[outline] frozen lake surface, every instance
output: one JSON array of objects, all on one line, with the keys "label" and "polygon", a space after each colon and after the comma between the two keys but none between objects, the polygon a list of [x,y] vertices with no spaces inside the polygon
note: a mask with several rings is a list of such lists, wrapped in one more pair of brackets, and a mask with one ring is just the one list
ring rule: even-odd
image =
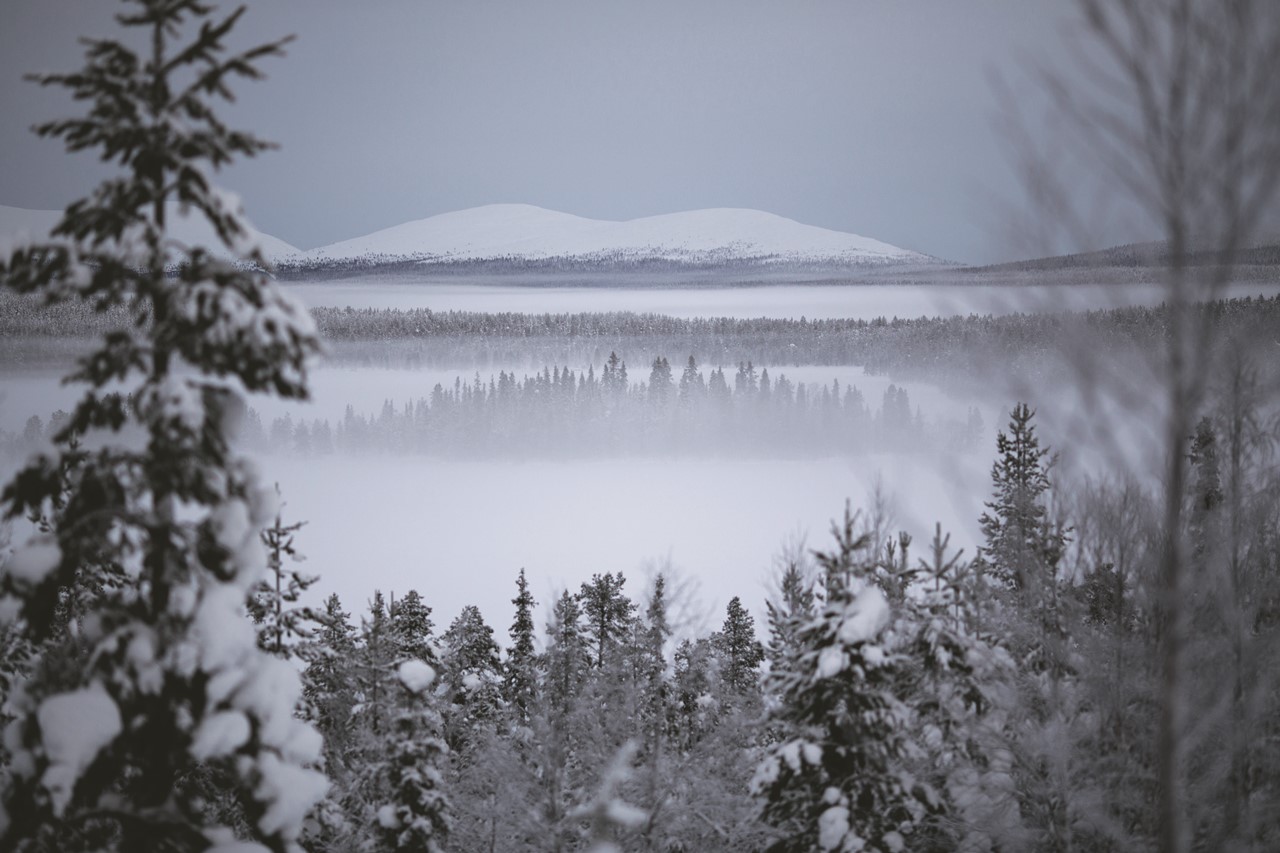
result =
[{"label": "frozen lake surface", "polygon": [[988,460],[879,454],[851,459],[777,460],[674,460],[657,464],[643,460],[492,463],[382,457],[310,459],[268,457],[260,460],[264,476],[281,483],[287,520],[309,520],[296,539],[307,560],[302,568],[323,576],[316,590],[339,593],[347,610],[358,614],[376,587],[398,595],[416,587],[432,607],[440,631],[465,604],[477,605],[504,644],[517,572],[524,566],[539,602],[539,625],[545,622],[546,606],[561,589],[573,589],[596,572],[623,571],[630,596],[640,596],[651,569],[669,559],[681,580],[696,583],[698,601],[712,613],[708,627],[718,628],[728,599],[739,594],[760,621],[773,559],[788,538],[805,531],[809,547],[827,547],[831,520],[842,514],[846,498],[863,507],[878,478],[895,505],[898,525],[915,536],[914,552],[921,555],[937,521],[953,533],[952,543],[971,556],[988,479]]},{"label": "frozen lake surface", "polygon": [[[1000,286],[955,284],[831,285],[686,288],[548,287],[389,282],[372,280],[285,284],[309,306],[450,310],[482,312],[558,313],[626,311],[655,313],[679,317],[761,317],[814,319],[939,316],[1095,309],[1134,305],[1156,305],[1164,299],[1161,286],[1150,284],[1092,285],[1085,284]],[[1242,283],[1231,286],[1225,295],[1234,297],[1280,294],[1280,283]]]}]

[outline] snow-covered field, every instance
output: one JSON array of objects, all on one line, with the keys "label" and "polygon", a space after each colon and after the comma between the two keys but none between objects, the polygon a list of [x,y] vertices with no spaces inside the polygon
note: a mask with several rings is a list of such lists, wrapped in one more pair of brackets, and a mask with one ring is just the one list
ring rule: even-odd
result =
[{"label": "snow-covered field", "polygon": [[830,521],[842,513],[846,499],[865,506],[878,479],[896,507],[897,529],[909,530],[922,550],[939,520],[953,534],[952,543],[972,555],[982,497],[987,493],[988,461],[975,458],[935,459],[930,456],[871,455],[853,459],[781,460],[681,460],[658,465],[649,460],[495,463],[381,457],[313,459],[262,457],[264,475],[279,482],[286,500],[286,520],[307,519],[296,543],[308,559],[303,568],[322,575],[318,590],[338,592],[348,610],[359,611],[375,587],[398,595],[416,587],[435,610],[436,625],[446,625],[466,604],[475,604],[499,633],[510,623],[515,576],[524,567],[541,606],[560,589],[575,589],[595,572],[622,571],[628,578],[627,592],[637,595],[654,569],[669,560],[681,582],[693,581],[698,602],[717,627],[728,599],[738,594],[760,619],[772,562],[786,541],[806,532],[810,548],[828,545]]}]

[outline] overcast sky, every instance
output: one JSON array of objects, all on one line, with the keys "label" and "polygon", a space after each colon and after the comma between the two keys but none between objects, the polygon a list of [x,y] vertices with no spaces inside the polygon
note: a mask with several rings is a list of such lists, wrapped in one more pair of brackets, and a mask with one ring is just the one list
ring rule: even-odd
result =
[{"label": "overcast sky", "polygon": [[[298,34],[285,59],[268,61],[266,82],[242,84],[232,119],[282,144],[282,149],[224,173],[221,181],[243,197],[248,215],[264,230],[305,249],[442,212],[495,202],[523,202],[595,218],[622,219],[706,207],[750,207],[960,261],[985,262],[1030,254],[1008,205],[1022,195],[989,80],[994,73],[1015,82],[1029,126],[1038,128],[1044,103],[1024,81],[1027,68],[1058,56],[1069,27],[1064,0],[613,0],[255,0],[240,27],[242,40]],[[90,157],[67,158],[58,144],[29,134],[31,123],[69,113],[66,97],[20,81],[24,70],[69,70],[78,64],[77,35],[111,32],[110,12],[118,5],[100,0],[5,0],[0,16],[0,205],[59,209],[104,173]]]}]

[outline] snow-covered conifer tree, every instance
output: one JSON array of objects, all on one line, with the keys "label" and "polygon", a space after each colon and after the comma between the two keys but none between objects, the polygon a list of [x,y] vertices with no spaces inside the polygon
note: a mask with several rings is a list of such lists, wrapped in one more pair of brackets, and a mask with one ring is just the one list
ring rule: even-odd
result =
[{"label": "snow-covered conifer tree", "polygon": [[512,644],[507,651],[504,679],[504,697],[521,723],[527,722],[536,696],[537,682],[533,611],[535,603],[522,567],[517,580],[517,596],[511,601],[517,609],[510,630]]},{"label": "snow-covered conifer tree", "polygon": [[350,623],[350,614],[344,611],[338,596],[332,593],[326,600],[322,617],[322,626],[315,639],[315,649],[304,675],[304,692],[311,715],[325,739],[326,765],[332,776],[346,754],[351,737],[350,720],[356,702],[357,682],[354,666],[356,647],[356,630]]},{"label": "snow-covered conifer tree", "polygon": [[902,851],[919,821],[942,804],[930,787],[913,779],[900,762],[909,746],[905,725],[911,713],[895,692],[899,662],[884,645],[893,614],[884,593],[870,580],[874,561],[869,536],[856,533],[856,517],[846,512],[844,524],[836,527],[837,550],[816,556],[828,577],[828,597],[819,615],[798,631],[799,653],[771,676],[781,703],[773,715],[779,738],[758,768],[751,787],[764,801],[762,817],[784,836],[771,848],[778,851],[857,850]]},{"label": "snow-covered conifer tree", "polygon": [[438,853],[443,850],[450,827],[448,801],[443,789],[443,778],[439,766],[449,751],[439,736],[440,720],[429,704],[429,688],[436,674],[431,666],[420,660],[412,659],[399,665],[397,672],[401,688],[400,707],[392,721],[386,779],[390,801],[382,805],[376,812],[381,850],[411,853]]},{"label": "snow-covered conifer tree", "polygon": [[394,601],[390,608],[391,628],[397,655],[400,659],[418,659],[433,665],[437,664],[436,653],[432,643],[433,623],[430,618],[432,608],[425,604],[417,591],[411,589],[402,597]]},{"label": "snow-covered conifer tree", "polygon": [[392,631],[385,600],[381,590],[376,590],[370,602],[368,615],[362,619],[359,645],[356,654],[356,666],[360,695],[359,709],[363,717],[369,719],[369,730],[375,735],[381,734],[388,714],[387,706],[394,701],[394,692],[388,686],[392,668],[398,661],[398,649]]},{"label": "snow-covered conifer tree", "polygon": [[582,631],[581,612],[577,598],[566,590],[557,601],[553,608],[551,620],[547,627],[548,642],[543,658],[544,683],[543,693],[552,709],[562,711],[568,708],[573,702],[591,659],[586,639]]},{"label": "snow-covered conifer tree", "polygon": [[812,581],[807,575],[802,563],[802,548],[797,547],[796,552],[787,558],[778,580],[777,597],[766,601],[766,610],[769,629],[769,639],[766,655],[773,669],[780,667],[797,649],[797,634],[806,621],[814,615],[816,600]]},{"label": "snow-covered conifer tree", "polygon": [[757,683],[759,667],[764,659],[764,650],[756,636],[753,618],[742,605],[739,597],[733,596],[726,609],[726,617],[721,630],[716,636],[716,642],[723,661],[723,677],[726,684],[731,690],[741,693],[754,689]]},{"label": "snow-covered conifer tree", "polygon": [[594,574],[592,580],[582,584],[579,596],[587,634],[594,648],[595,665],[602,668],[607,657],[627,634],[636,606],[622,591],[625,579],[621,572],[612,573]]},{"label": "snow-covered conifer tree", "polygon": [[459,752],[472,740],[474,727],[492,720],[501,704],[502,669],[497,645],[493,638],[493,633],[477,607],[468,604],[459,614],[442,637],[442,663],[445,695],[450,703],[447,712],[447,742]]},{"label": "snow-covered conifer tree", "polygon": [[[79,632],[91,653],[60,669],[58,682],[35,675],[9,697],[17,717],[5,735],[12,756],[0,816],[0,847],[57,846],[72,834],[95,831],[118,849],[189,847],[227,838],[188,781],[197,765],[220,769],[243,803],[247,834],[278,851],[293,847],[305,815],[328,787],[324,775],[308,767],[320,757],[320,736],[292,715],[301,690],[296,670],[259,650],[243,605],[265,567],[259,532],[275,514],[273,494],[229,447],[228,424],[241,405],[237,389],[305,398],[305,362],[319,347],[309,315],[256,268],[265,264],[234,198],[212,185],[212,171],[271,146],[220,122],[213,108],[237,77],[257,79],[259,59],[279,53],[283,41],[232,53],[225,43],[243,8],[221,18],[202,0],[127,0],[116,17],[126,36],[86,40],[86,63],[80,71],[34,77],[41,84],[63,87],[88,107],[86,115],[37,126],[40,135],[62,139],[70,151],[95,151],[120,170],[67,209],[46,243],[18,248],[1,265],[5,285],[55,302],[76,299],[101,309],[121,305],[137,322],[109,333],[68,378],[89,387],[56,437],[56,451],[32,458],[2,493],[7,516],[43,515],[53,526],[18,549],[2,567],[5,610],[38,639],[50,630],[58,596],[89,568],[103,581]],[[173,240],[167,224],[180,213],[207,219],[222,246],[186,246]]]},{"label": "snow-covered conifer tree", "polygon": [[306,522],[298,522],[288,525],[283,524],[281,512],[278,508],[273,525],[262,531],[261,538],[267,549],[267,576],[255,586],[249,597],[249,612],[258,627],[258,642],[260,647],[278,657],[288,657],[299,653],[296,643],[314,638],[322,619],[311,607],[298,605],[303,593],[318,581],[318,577],[285,566],[285,558],[297,564],[306,558],[294,546],[294,537]]},{"label": "snow-covered conifer tree", "polygon": [[1065,533],[1053,528],[1043,498],[1050,488],[1049,471],[1053,461],[1049,449],[1041,447],[1032,422],[1035,414],[1025,403],[1018,403],[1011,414],[1008,434],[1001,430],[997,435],[997,451],[999,456],[992,468],[993,497],[980,521],[986,541],[984,556],[989,563],[991,575],[1014,590],[1023,590],[1036,580],[1050,580],[1065,545]]}]

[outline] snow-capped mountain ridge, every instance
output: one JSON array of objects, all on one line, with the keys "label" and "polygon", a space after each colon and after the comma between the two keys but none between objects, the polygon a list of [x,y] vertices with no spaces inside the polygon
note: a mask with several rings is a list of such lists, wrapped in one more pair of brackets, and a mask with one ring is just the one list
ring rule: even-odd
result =
[{"label": "snow-capped mountain ridge", "polygon": [[728,262],[877,264],[934,262],[928,256],[862,236],[811,226],[758,210],[731,208],[704,209],[621,221],[596,220],[522,204],[499,204],[468,209],[408,222],[364,236],[313,249],[286,260],[306,264],[412,261],[442,264],[477,261],[543,261],[553,259],[613,263],[658,260],[711,265]]},{"label": "snow-capped mountain ridge", "polygon": [[[446,213],[405,223],[359,237],[304,251],[255,228],[250,236],[269,260],[291,267],[322,267],[330,264],[365,266],[407,262],[442,266],[480,262],[517,265],[567,262],[572,265],[611,266],[656,262],[709,267],[745,263],[757,265],[873,265],[938,263],[934,258],[859,235],[817,227],[758,210],[735,208],[711,208],[618,221],[592,219],[524,204],[496,204]],[[57,211],[22,209],[0,205],[0,238],[44,239],[62,215]],[[176,208],[169,225],[174,240],[187,246],[202,245],[223,256],[229,256],[204,218],[192,213],[180,215]]]}]

